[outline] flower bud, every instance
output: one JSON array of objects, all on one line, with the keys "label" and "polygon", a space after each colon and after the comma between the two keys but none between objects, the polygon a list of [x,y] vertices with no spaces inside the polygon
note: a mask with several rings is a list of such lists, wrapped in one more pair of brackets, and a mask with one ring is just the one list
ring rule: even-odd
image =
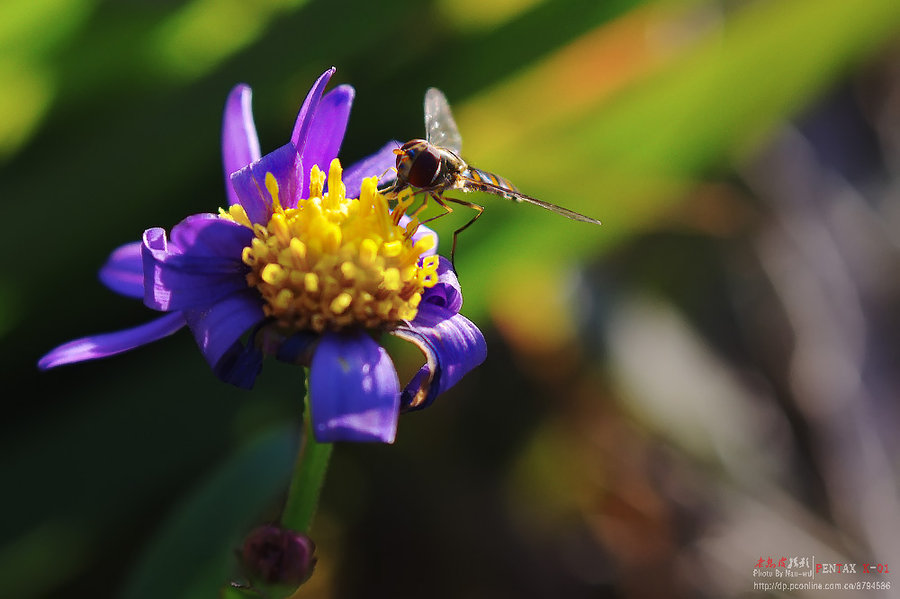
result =
[{"label": "flower bud", "polygon": [[305,534],[273,525],[262,525],[251,531],[245,539],[242,549],[242,559],[248,575],[255,581],[270,584],[300,585],[310,577],[314,569],[316,562],[314,542]]}]

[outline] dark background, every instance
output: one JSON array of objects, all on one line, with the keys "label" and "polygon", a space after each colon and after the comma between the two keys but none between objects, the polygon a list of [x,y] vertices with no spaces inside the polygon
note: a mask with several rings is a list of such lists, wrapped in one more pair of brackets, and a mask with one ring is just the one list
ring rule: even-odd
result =
[{"label": "dark background", "polygon": [[[759,559],[810,556],[825,562],[899,562],[898,429],[900,54],[896,45],[900,10],[892,0],[666,2],[542,0],[400,2],[6,0],[0,10],[0,192],[6,227],[0,283],[0,355],[6,387],[0,424],[0,595],[14,597],[209,597],[236,572],[232,552],[249,526],[276,517],[294,455],[303,388],[301,372],[272,362],[249,394],[216,381],[187,332],[117,357],[39,374],[34,363],[47,350],[74,337],[136,325],[152,316],[142,305],[107,292],[95,276],[110,250],[143,232],[224,205],[219,138],[224,97],[236,82],[250,83],[263,153],[286,143],[302,98],[322,70],[337,65],[333,84],[352,83],[358,92],[341,156],[346,166],[392,140],[422,135],[422,95],[429,85],[441,87],[452,103],[471,163],[512,179],[524,192],[602,219],[601,229],[485,196],[486,214],[462,236],[457,255],[467,314],[486,333],[489,359],[425,412],[402,416],[396,444],[337,446],[312,534],[319,547],[319,567],[299,597],[755,597],[753,570]],[[416,369],[417,350],[391,345],[402,376]],[[443,252],[465,213],[437,221]]]}]

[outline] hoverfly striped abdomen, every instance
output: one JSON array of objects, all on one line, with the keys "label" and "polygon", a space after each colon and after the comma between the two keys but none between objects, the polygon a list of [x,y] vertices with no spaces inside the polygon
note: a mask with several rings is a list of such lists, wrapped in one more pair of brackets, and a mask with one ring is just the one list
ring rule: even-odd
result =
[{"label": "hoverfly striped abdomen", "polygon": [[[498,188],[488,192],[496,193],[500,190],[512,192],[511,194],[502,194],[508,199],[515,201],[520,201],[516,196],[519,192],[518,188],[508,180],[495,174],[471,166],[467,166],[467,168],[461,173],[461,177],[476,185],[474,187],[478,184],[486,184]],[[482,188],[481,191],[489,191]]]}]

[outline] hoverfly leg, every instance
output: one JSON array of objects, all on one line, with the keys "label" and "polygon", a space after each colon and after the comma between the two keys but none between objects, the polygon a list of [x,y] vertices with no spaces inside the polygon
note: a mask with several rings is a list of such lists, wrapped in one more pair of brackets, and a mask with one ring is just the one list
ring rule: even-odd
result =
[{"label": "hoverfly leg", "polygon": [[[420,205],[414,210],[407,214],[412,218],[416,218],[427,206],[427,202],[428,198],[427,194],[422,196]],[[442,214],[437,216],[444,216]],[[430,217],[428,220],[432,220]]]},{"label": "hoverfly leg", "polygon": [[[389,199],[395,199],[399,193],[406,185],[400,185],[398,179],[395,178],[384,187],[378,186],[377,191]],[[392,171],[396,171],[396,167],[388,167],[378,178],[379,184],[387,174]]]},{"label": "hoverfly leg", "polygon": [[420,193],[424,193],[423,199],[423,203],[412,215],[418,215],[427,205],[427,200],[430,196],[445,211],[430,217],[420,222],[420,224],[425,224],[432,221],[449,214],[454,211],[442,201],[440,192],[433,190],[420,190]]},{"label": "hoverfly leg", "polygon": [[[472,209],[476,211],[475,216],[463,226],[454,231],[451,249],[451,263],[455,272],[456,271],[455,262],[455,253],[458,237],[459,234],[473,224],[482,214],[484,210],[484,207],[478,204],[454,198],[447,197],[446,200]],[[449,206],[445,206],[450,213],[452,211]]]},{"label": "hoverfly leg", "polygon": [[390,201],[395,199],[399,195],[399,191],[397,188],[396,181],[395,181],[383,188],[377,188],[378,193],[382,194],[386,199]]}]

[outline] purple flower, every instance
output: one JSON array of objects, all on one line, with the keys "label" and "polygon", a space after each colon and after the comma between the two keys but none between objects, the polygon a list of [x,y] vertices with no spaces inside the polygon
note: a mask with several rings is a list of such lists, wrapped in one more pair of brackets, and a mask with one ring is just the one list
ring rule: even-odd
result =
[{"label": "purple flower", "polygon": [[[135,328],[82,338],[57,347],[38,362],[41,369],[114,355],[165,337],[187,325],[216,376],[239,387],[250,388],[261,368],[263,354],[310,366],[309,387],[313,430],[318,441],[394,441],[399,411],[423,408],[486,358],[486,342],[477,327],[459,313],[462,301],[459,284],[447,260],[434,254],[436,234],[404,214],[412,198],[401,199],[392,211],[376,187],[378,179],[394,162],[395,141],[343,172],[337,158],[355,92],[345,84],[323,95],[334,68],[319,77],[303,103],[289,143],[262,157],[250,107],[251,92],[247,86],[237,86],[228,97],[223,124],[223,157],[229,208],[216,214],[192,214],[167,233],[159,227],[146,230],[142,240],[116,249],[100,272],[101,281],[115,292],[140,299],[165,315]],[[426,363],[402,390],[392,361],[376,337],[385,331],[419,345]]]}]

